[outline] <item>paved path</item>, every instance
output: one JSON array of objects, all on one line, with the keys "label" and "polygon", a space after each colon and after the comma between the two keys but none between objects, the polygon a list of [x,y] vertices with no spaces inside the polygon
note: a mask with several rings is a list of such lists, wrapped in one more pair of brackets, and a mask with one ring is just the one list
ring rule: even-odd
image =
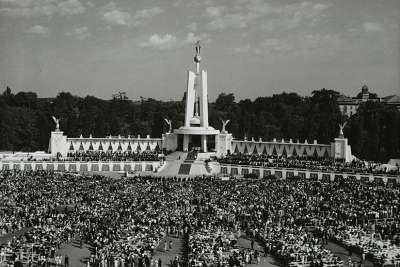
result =
[{"label": "paved path", "polygon": [[[271,256],[269,255],[265,257],[263,247],[257,242],[255,242],[254,247],[254,249],[259,251],[261,256],[260,258],[261,258],[260,264],[253,264],[247,265],[245,266],[254,267],[273,267],[282,266],[278,261]],[[238,239],[238,246],[244,248],[250,249],[251,247],[251,240],[247,238],[243,237],[242,237]]]},{"label": "paved path", "polygon": [[[162,267],[168,267],[170,266],[170,262],[174,260],[175,256],[179,255],[180,258],[182,258],[183,248],[183,239],[181,238],[177,238],[169,236],[167,238],[161,241],[159,246],[154,250],[154,254],[153,258],[157,259],[157,261],[160,257],[162,262]],[[172,239],[172,248],[167,250],[167,251],[164,250],[164,246],[166,239],[168,243],[170,239],[171,241]]]},{"label": "paved path", "polygon": [[69,266],[72,267],[82,267],[87,266],[86,264],[90,256],[90,249],[88,245],[84,244],[83,245],[81,249],[79,241],[73,239],[68,243],[63,245],[60,249],[56,251],[56,254],[62,255],[63,259],[63,264],[64,262],[65,255],[68,255],[69,259]]},{"label": "paved path", "polygon": [[[345,248],[333,242],[329,242],[327,243],[329,244],[324,246],[329,249],[337,256],[341,258],[342,261],[343,259],[344,266],[348,266],[349,259],[350,255],[349,251]],[[361,262],[361,259],[359,254],[353,253],[351,255],[352,262]],[[363,266],[368,267],[373,267],[373,263],[367,260],[363,263]]]}]

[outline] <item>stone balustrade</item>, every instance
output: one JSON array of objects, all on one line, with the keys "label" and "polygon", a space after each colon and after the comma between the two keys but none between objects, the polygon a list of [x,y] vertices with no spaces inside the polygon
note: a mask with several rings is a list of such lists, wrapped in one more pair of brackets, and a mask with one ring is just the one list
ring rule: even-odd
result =
[{"label": "stone balustrade", "polygon": [[340,178],[353,179],[367,181],[381,181],[385,183],[389,182],[393,182],[400,183],[400,176],[396,176],[387,174],[357,173],[333,172],[329,171],[317,170],[297,169],[289,168],[279,168],[265,167],[246,165],[224,164],[219,164],[220,171],[219,171],[221,175],[231,175],[235,176],[242,177],[247,174],[253,173],[257,175],[259,178],[271,176],[271,175],[276,177],[279,179],[285,179],[293,177],[297,177],[309,179],[328,180],[333,181]]},{"label": "stone balustrade", "polygon": [[34,170],[65,171],[76,172],[99,171],[109,172],[132,171],[144,172],[146,171],[151,172],[156,170],[160,166],[161,162],[159,161],[100,161],[92,161],[88,162],[80,161],[8,161],[0,162],[0,170]]}]

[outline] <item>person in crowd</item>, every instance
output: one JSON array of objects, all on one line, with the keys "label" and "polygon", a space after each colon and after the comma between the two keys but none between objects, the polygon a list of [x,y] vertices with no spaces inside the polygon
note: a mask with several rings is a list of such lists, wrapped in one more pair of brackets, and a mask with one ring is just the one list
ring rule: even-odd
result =
[{"label": "person in crowd", "polygon": [[69,152],[65,158],[57,158],[58,161],[62,160],[67,161],[160,161],[159,153],[162,151],[136,151],[138,152],[130,151],[101,151],[87,150],[85,151],[77,151]]}]

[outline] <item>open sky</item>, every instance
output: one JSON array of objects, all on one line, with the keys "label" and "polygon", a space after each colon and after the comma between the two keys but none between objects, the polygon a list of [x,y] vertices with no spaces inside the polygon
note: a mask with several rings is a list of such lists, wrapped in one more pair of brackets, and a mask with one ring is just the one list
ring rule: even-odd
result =
[{"label": "open sky", "polygon": [[367,84],[371,90],[381,96],[400,93],[400,0],[307,0],[303,1],[285,0],[116,0],[0,0],[0,88],[2,92],[7,85],[15,91],[34,91],[41,97],[52,97],[65,90],[80,96],[93,95],[109,100],[116,91],[126,91],[129,98],[137,100],[140,96],[161,99],[181,99],[185,88],[186,70],[193,69],[194,43],[199,38],[202,44],[202,68],[208,70],[209,96],[212,101],[221,92],[233,92],[237,99],[267,96],[284,91],[308,95],[314,90],[322,88],[334,89],[351,96],[356,95],[363,84]]}]

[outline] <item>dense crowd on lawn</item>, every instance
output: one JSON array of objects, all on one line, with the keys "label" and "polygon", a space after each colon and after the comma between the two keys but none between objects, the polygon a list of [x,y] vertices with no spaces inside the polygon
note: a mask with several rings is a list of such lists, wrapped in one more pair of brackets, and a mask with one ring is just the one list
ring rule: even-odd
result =
[{"label": "dense crowd on lawn", "polygon": [[73,161],[159,161],[159,154],[155,151],[131,152],[132,151],[120,152],[116,152],[106,151],[108,152],[100,151],[77,151],[73,152],[69,152],[66,158],[62,158],[62,160]]},{"label": "dense crowd on lawn", "polygon": [[308,157],[290,156],[292,157],[258,154],[230,154],[217,160],[221,163],[240,165],[247,165],[264,167],[283,168],[288,168],[303,169],[319,171],[331,171],[335,172],[358,173],[390,174],[395,175],[400,175],[400,170],[399,166],[389,168],[382,164],[371,162],[367,162],[359,160],[354,160],[350,162],[346,162],[329,158]]},{"label": "dense crowd on lawn", "polygon": [[[329,240],[335,240],[377,262],[388,264],[400,263],[400,187],[380,187],[375,184],[352,180],[339,180],[332,182],[293,179],[285,180],[236,180],[224,181],[208,178],[180,182],[164,181],[148,177],[112,179],[100,176],[87,176],[40,171],[32,172],[2,171],[0,175],[0,237],[14,236],[0,246],[0,261],[32,263],[58,262],[66,255],[59,255],[56,250],[68,241],[77,240],[89,244],[93,249],[88,266],[128,266],[143,267],[155,266],[158,259],[152,257],[155,247],[166,248],[171,232],[188,238],[187,256],[185,260],[191,266],[240,266],[259,262],[263,253],[270,253],[293,266],[342,266],[343,262],[323,245]],[[238,246],[238,240],[245,236],[264,245],[265,251]],[[310,225],[316,226],[316,231],[310,231]]]}]

